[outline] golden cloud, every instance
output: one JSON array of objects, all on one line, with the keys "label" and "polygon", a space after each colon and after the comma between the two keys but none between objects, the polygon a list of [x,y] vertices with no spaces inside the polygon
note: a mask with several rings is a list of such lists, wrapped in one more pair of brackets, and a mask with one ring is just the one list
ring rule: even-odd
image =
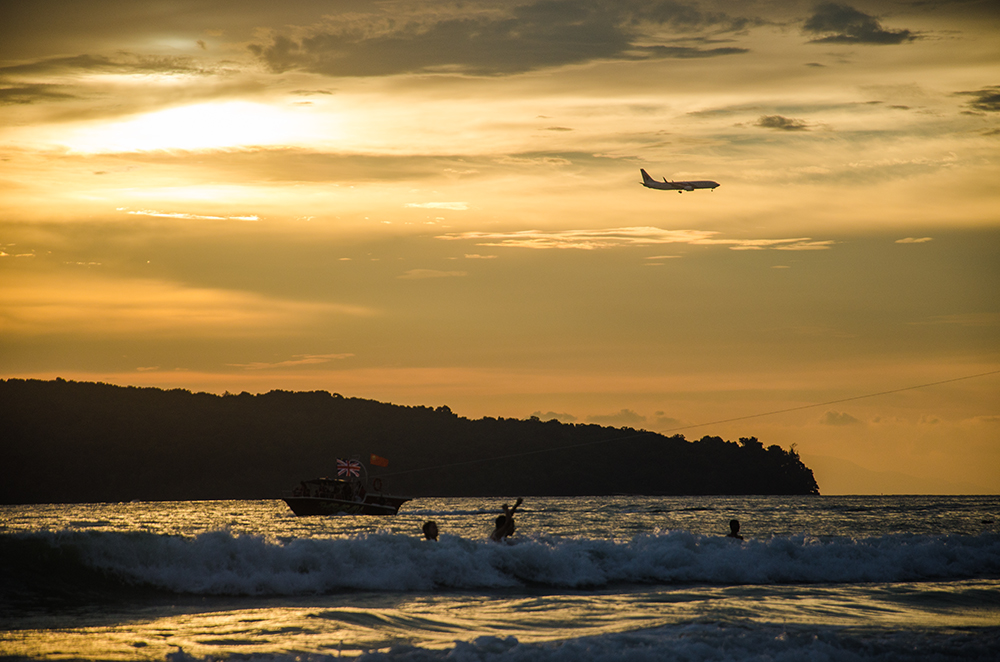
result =
[{"label": "golden cloud", "polygon": [[351,353],[335,353],[331,354],[312,355],[312,354],[295,355],[292,359],[283,361],[270,363],[264,362],[254,362],[243,364],[227,364],[234,367],[242,367],[251,370],[282,368],[296,366],[324,364],[334,360],[346,359],[355,356]]},{"label": "golden cloud", "polygon": [[777,239],[731,239],[717,238],[718,232],[699,230],[666,230],[654,227],[625,227],[612,229],[547,231],[531,230],[498,233],[482,232],[449,233],[436,238],[446,240],[471,240],[482,246],[512,247],[538,249],[573,249],[590,250],[630,246],[645,246],[665,244],[723,245],[735,250],[760,250],[764,249],[791,250],[825,250],[835,243],[831,240],[813,240],[808,237]]},{"label": "golden cloud", "polygon": [[412,269],[397,277],[397,278],[414,280],[423,279],[458,277],[464,277],[468,273],[464,271],[444,271],[429,269]]},{"label": "golden cloud", "polygon": [[21,335],[48,335],[69,333],[108,336],[141,334],[170,336],[245,337],[287,334],[290,329],[301,328],[332,315],[363,316],[373,314],[372,310],[358,306],[285,300],[252,293],[214,288],[197,288],[162,280],[144,279],[121,280],[97,276],[82,277],[77,273],[70,279],[55,275],[6,278],[0,286],[0,296],[4,302],[0,314],[0,332]]},{"label": "golden cloud", "polygon": [[468,206],[466,202],[428,202],[426,203],[407,203],[405,207],[410,208],[433,209],[442,209],[456,211],[468,210]]}]

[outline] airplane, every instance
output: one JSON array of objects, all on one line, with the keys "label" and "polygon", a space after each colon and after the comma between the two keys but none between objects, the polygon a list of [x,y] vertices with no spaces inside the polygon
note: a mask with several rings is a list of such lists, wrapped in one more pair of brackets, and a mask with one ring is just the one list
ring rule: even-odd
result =
[{"label": "airplane", "polygon": [[665,178],[662,183],[650,177],[644,169],[640,169],[643,179],[642,183],[644,187],[663,190],[676,190],[680,193],[697,189],[709,189],[713,190],[721,184],[714,181],[707,180],[691,181],[680,181],[668,182]]}]

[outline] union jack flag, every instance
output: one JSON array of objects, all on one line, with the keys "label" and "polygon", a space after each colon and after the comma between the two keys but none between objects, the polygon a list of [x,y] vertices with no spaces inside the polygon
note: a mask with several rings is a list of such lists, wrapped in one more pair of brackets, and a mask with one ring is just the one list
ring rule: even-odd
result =
[{"label": "union jack flag", "polygon": [[361,463],[356,460],[349,460],[347,461],[339,459],[337,461],[337,475],[345,477],[351,476],[356,477],[360,477]]}]

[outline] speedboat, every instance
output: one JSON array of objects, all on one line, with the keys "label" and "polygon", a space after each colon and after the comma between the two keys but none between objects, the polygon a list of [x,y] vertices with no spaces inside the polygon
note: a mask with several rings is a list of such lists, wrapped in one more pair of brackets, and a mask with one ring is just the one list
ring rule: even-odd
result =
[{"label": "speedboat", "polygon": [[333,515],[337,514],[358,515],[397,515],[400,506],[412,498],[391,495],[382,491],[382,479],[376,478],[369,483],[365,467],[357,460],[337,460],[338,474],[336,478],[323,477],[303,481],[287,495],[282,498],[297,516]]}]

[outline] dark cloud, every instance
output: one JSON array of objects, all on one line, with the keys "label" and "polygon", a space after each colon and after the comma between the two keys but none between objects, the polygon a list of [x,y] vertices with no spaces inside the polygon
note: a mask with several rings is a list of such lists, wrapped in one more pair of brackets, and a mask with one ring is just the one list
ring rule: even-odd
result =
[{"label": "dark cloud", "polygon": [[115,57],[109,57],[85,54],[71,57],[47,58],[28,63],[5,67],[0,67],[0,80],[83,72],[96,73],[131,74],[152,74],[207,73],[187,58],[145,56],[129,53],[120,53]]},{"label": "dark cloud", "polygon": [[804,31],[818,35],[824,35],[811,40],[812,43],[837,43],[891,45],[898,44],[917,39],[917,35],[908,30],[885,30],[877,19],[848,5],[836,3],[824,3],[817,6],[814,13],[804,24]]},{"label": "dark cloud", "polygon": [[558,413],[550,411],[545,413],[537,411],[532,414],[532,417],[537,418],[543,421],[557,420],[563,423],[572,423],[578,420],[577,417],[567,413]]},{"label": "dark cloud", "polygon": [[[249,179],[274,182],[334,182],[341,183],[410,181],[438,178],[444,173],[466,173],[470,177],[502,176],[540,170],[549,170],[552,162],[563,162],[586,168],[602,168],[619,161],[613,158],[582,152],[537,152],[509,154],[499,160],[494,153],[474,156],[383,155],[332,153],[300,148],[255,148],[243,151],[202,152],[197,154],[198,163],[211,168],[222,177],[233,180]],[[172,165],[189,161],[195,154],[179,150],[132,153],[129,160],[139,163]]]},{"label": "dark cloud", "polygon": [[708,49],[693,47],[663,46],[652,46],[635,49],[636,52],[644,54],[656,59],[683,59],[702,58],[747,53],[749,49],[734,47],[720,47]]},{"label": "dark cloud", "polygon": [[174,48],[186,41],[194,51],[198,40],[204,41],[209,51],[213,50],[214,37],[224,36],[228,43],[249,41],[260,26],[302,24],[322,13],[340,13],[353,12],[373,3],[365,0],[243,0],[87,0],[33,0],[24,2],[6,1],[0,4],[0,61],[28,59],[78,52],[113,52],[130,44],[162,44],[166,37]]},{"label": "dark cloud", "polygon": [[968,102],[968,105],[975,110],[987,112],[1000,112],[1000,86],[990,86],[977,91],[969,91],[959,92],[958,94],[972,97],[972,100]]},{"label": "dark cloud", "polygon": [[820,422],[822,425],[839,426],[861,425],[862,421],[845,412],[831,411],[826,412]]},{"label": "dark cloud", "polygon": [[[369,76],[416,72],[456,72],[485,75],[517,73],[541,68],[604,59],[704,58],[743,53],[746,49],[731,47],[702,47],[703,32],[738,32],[754,22],[720,13],[703,12],[694,5],[672,0],[645,2],[641,0],[542,0],[514,7],[504,14],[485,13],[443,18],[388,21],[373,15],[367,23],[354,17],[348,22],[326,26],[298,39],[284,34],[275,34],[270,44],[252,44],[249,50],[274,71],[302,70],[334,76]],[[690,37],[688,44],[673,45],[656,44],[656,34],[667,30]]]},{"label": "dark cloud", "polygon": [[646,422],[646,417],[628,409],[623,409],[616,413],[607,415],[594,415],[587,418],[588,422],[606,425],[629,426],[633,426]]},{"label": "dark cloud", "polygon": [[808,124],[802,120],[798,119],[784,117],[780,115],[764,115],[759,118],[755,125],[764,128],[776,129],[789,131],[804,130],[808,130]]},{"label": "dark cloud", "polygon": [[[209,77],[226,69],[205,68],[191,58],[175,57],[145,56],[127,52],[119,52],[112,56],[84,54],[70,57],[45,58],[0,68],[0,105],[28,104],[86,99],[111,99],[113,103],[84,110],[74,108],[75,117],[66,116],[62,119],[84,119],[90,113],[100,116],[127,114],[145,106],[176,102],[176,90],[165,89],[161,93],[154,92],[144,95],[122,95],[106,82],[86,74],[131,75],[180,75]],[[224,78],[197,91],[187,90],[186,94],[189,101],[213,97],[224,91],[258,89],[261,83],[231,78]]]},{"label": "dark cloud", "polygon": [[75,98],[73,94],[66,92],[62,86],[39,84],[29,84],[16,86],[0,86],[0,105],[28,104],[47,101],[60,101]]}]

